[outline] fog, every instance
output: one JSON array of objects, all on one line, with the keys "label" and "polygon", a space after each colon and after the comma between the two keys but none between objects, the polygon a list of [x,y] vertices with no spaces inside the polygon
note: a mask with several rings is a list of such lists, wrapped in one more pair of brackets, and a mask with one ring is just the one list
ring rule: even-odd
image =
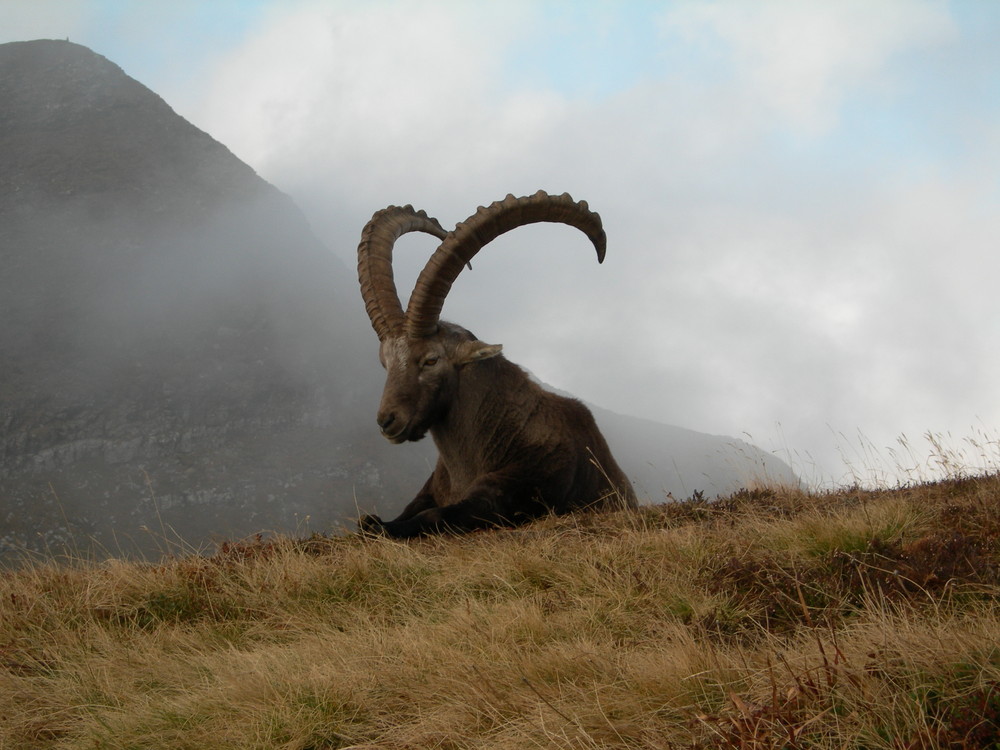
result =
[{"label": "fog", "polygon": [[[598,266],[586,238],[565,227],[531,227],[503,238],[481,254],[456,284],[443,311],[549,383],[609,409],[709,433],[741,436],[771,450],[815,484],[932,472],[934,448],[920,436],[931,431],[973,463],[996,458],[1000,417],[996,238],[1000,232],[1000,48],[1000,9],[987,3],[898,1],[808,4],[772,2],[557,3],[261,2],[243,4],[142,3],[141,11],[101,2],[5,4],[0,40],[68,36],[114,61],[293,198],[324,243],[350,266],[361,229],[374,209],[410,202],[450,226],[507,192],[568,191],[602,214],[609,239],[607,261]],[[430,237],[406,237],[397,250],[404,291],[433,247]]]}]

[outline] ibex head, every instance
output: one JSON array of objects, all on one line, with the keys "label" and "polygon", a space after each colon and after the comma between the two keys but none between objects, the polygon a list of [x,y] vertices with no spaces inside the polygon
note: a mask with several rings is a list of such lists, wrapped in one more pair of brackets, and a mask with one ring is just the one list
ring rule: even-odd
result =
[{"label": "ibex head", "polygon": [[444,417],[455,396],[459,373],[465,366],[500,355],[502,346],[485,344],[464,328],[442,321],[435,335],[419,339],[409,339],[404,336],[384,339],[380,347],[380,361],[388,373],[377,418],[379,426],[384,436],[393,443],[420,440],[430,427]]},{"label": "ibex head", "polygon": [[[435,220],[409,206],[389,208],[376,212],[364,229],[358,250],[360,286],[368,314],[380,341],[380,361],[388,374],[377,418],[382,434],[393,443],[420,439],[446,415],[454,397],[461,370],[499,355],[502,347],[484,343],[462,327],[440,321],[442,307],[454,280],[480,249],[500,235],[519,226],[539,222],[561,222],[582,230],[593,242],[602,263],[607,241],[598,215],[588,209],[586,202],[576,202],[567,194],[552,197],[541,190],[533,196],[516,198],[512,195],[478,211],[449,233]],[[414,231],[428,232],[442,240],[418,278],[404,314],[393,279],[392,254],[394,243],[401,235]]]}]

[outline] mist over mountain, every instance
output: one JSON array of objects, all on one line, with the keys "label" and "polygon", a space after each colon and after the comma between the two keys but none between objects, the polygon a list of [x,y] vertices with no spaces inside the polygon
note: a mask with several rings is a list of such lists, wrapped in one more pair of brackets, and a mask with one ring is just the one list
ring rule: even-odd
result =
[{"label": "mist over mountain", "polygon": [[[364,459],[384,450],[373,430],[361,430],[356,416],[377,397],[377,386],[359,377],[357,360],[367,340],[352,273],[318,243],[293,203],[217,142],[175,114],[166,103],[107,60],[78,45],[54,40],[0,45],[0,311],[2,315],[0,540],[35,546],[70,532],[76,537],[95,536],[114,551],[113,531],[146,547],[139,528],[169,526],[195,543],[209,535],[242,535],[263,529],[293,527],[308,515],[322,528],[342,518],[356,488],[366,501],[383,496],[378,465]],[[371,445],[351,448],[354,438]]]},{"label": "mist over mountain", "polygon": [[[70,42],[44,40],[0,45],[0,444],[0,549],[49,547],[93,538],[111,554],[155,550],[165,528],[193,544],[265,530],[326,530],[363,510],[392,515],[414,495],[433,465],[433,444],[391,447],[379,436],[373,420],[382,381],[372,375],[377,346],[360,302],[355,274],[319,243],[294,203],[211,137],[177,115],[163,100],[101,56]],[[696,489],[724,493],[762,476],[794,482],[788,467],[746,444],[599,412],[598,417],[623,467],[655,501],[666,491],[684,497]]]}]

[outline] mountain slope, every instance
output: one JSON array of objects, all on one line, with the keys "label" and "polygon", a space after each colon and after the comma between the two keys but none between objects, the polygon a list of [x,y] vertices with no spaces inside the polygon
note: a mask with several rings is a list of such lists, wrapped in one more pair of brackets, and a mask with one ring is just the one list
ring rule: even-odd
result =
[{"label": "mountain slope", "polygon": [[188,556],[154,565],[38,563],[0,577],[0,748],[432,748],[478,749],[737,748],[995,749],[1000,730],[1000,567],[999,478],[987,476],[886,491],[849,490],[817,496],[793,490],[745,492],[718,502],[687,501],[626,512],[546,519],[522,528],[404,542],[354,537],[270,540],[225,546],[210,557]]},{"label": "mountain slope", "polygon": [[0,456],[0,535],[10,543],[31,544],[58,528],[114,545],[111,534],[167,524],[192,541],[214,534],[240,535],[275,526],[288,528],[309,513],[323,526],[344,517],[346,499],[378,470],[364,458],[372,451],[347,450],[358,430],[356,401],[371,403],[378,393],[354,364],[364,336],[352,273],[319,244],[292,203],[217,142],[175,114],[160,98],[88,49],[67,42],[39,41],[0,45],[0,308],[4,364],[0,372]]}]

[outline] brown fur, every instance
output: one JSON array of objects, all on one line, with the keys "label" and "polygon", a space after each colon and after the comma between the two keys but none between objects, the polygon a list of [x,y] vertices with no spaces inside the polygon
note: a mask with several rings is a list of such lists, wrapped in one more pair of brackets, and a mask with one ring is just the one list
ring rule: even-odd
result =
[{"label": "brown fur", "polygon": [[546,391],[500,354],[500,347],[484,344],[462,327],[442,322],[436,335],[420,339],[399,336],[384,339],[379,355],[388,374],[377,419],[385,436],[396,443],[421,439],[429,431],[439,451],[438,465],[417,496],[395,520],[384,522],[375,515],[362,518],[361,529],[401,538],[446,530],[461,531],[500,525],[514,525],[551,512],[559,514],[582,508],[633,508],[638,504],[630,484],[616,463],[589,410],[578,401]]}]

